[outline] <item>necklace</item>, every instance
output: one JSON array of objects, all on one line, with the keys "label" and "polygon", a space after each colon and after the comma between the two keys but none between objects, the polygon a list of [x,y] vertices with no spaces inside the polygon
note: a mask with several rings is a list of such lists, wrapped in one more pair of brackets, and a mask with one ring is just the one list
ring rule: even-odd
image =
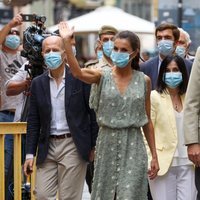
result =
[{"label": "necklace", "polygon": [[174,103],[174,109],[177,111],[179,111],[179,108],[177,103]]},{"label": "necklace", "polygon": [[179,112],[181,108],[181,103],[180,98],[178,94],[172,95],[170,93],[170,95],[172,102],[174,110],[177,110],[175,111]]}]

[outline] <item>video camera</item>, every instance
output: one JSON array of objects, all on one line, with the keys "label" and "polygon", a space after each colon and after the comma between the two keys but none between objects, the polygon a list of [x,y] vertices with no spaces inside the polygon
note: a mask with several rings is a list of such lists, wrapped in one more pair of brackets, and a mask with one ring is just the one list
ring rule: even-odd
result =
[{"label": "video camera", "polygon": [[26,29],[23,33],[23,49],[21,52],[21,56],[26,57],[29,62],[29,64],[25,66],[25,68],[28,72],[31,77],[33,78],[43,73],[44,69],[44,62],[42,54],[42,41],[51,34],[48,34],[44,25],[46,18],[45,16],[40,16],[33,14],[28,14],[24,15],[22,14],[23,21],[28,21],[33,22],[33,25],[32,25]]}]

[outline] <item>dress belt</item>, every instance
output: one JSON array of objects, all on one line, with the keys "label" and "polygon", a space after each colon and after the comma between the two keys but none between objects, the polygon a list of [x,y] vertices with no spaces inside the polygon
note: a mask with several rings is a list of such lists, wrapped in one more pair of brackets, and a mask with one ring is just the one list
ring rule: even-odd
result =
[{"label": "dress belt", "polygon": [[57,135],[50,135],[50,138],[57,139],[61,139],[68,138],[72,137],[71,133],[65,133],[67,134]]},{"label": "dress belt", "polygon": [[0,112],[5,114],[8,115],[14,115],[16,113],[14,111],[4,110],[0,111]]}]

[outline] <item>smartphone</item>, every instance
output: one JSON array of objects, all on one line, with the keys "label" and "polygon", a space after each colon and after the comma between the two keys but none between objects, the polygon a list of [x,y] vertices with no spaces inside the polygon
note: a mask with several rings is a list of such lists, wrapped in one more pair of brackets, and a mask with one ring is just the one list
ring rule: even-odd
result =
[{"label": "smartphone", "polygon": [[35,15],[33,14],[21,14],[22,18],[24,22],[33,22],[35,19]]}]

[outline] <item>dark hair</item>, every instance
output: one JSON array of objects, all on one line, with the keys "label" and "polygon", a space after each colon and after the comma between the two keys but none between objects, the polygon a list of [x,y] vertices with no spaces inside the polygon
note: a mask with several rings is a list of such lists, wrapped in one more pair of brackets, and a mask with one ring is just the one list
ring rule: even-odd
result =
[{"label": "dark hair", "polygon": [[167,70],[167,66],[173,61],[175,61],[179,69],[182,74],[182,78],[183,80],[181,84],[179,86],[179,94],[181,95],[185,93],[186,93],[187,86],[188,82],[188,75],[186,67],[184,60],[179,56],[175,55],[171,55],[169,56],[168,56],[163,60],[161,64],[159,73],[158,77],[156,90],[160,93],[162,93],[167,90],[166,89],[167,85],[166,84],[163,80],[164,72],[165,74]]},{"label": "dark hair", "polygon": [[134,59],[133,57],[131,64],[131,67],[136,70],[139,70],[139,66],[140,52],[140,41],[138,36],[134,33],[130,31],[123,31],[119,32],[115,37],[114,40],[118,39],[116,38],[123,39],[127,39],[130,43],[131,46],[133,50],[134,51],[138,50],[138,52]]},{"label": "dark hair", "polygon": [[167,29],[171,29],[174,37],[175,38],[175,42],[179,40],[180,32],[178,28],[178,27],[173,24],[167,23],[164,23],[160,24],[157,28],[156,26],[155,35],[157,38],[157,32],[159,31],[163,31]]}]

